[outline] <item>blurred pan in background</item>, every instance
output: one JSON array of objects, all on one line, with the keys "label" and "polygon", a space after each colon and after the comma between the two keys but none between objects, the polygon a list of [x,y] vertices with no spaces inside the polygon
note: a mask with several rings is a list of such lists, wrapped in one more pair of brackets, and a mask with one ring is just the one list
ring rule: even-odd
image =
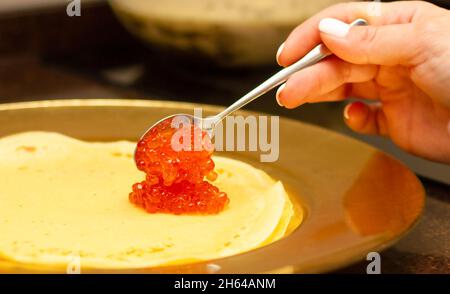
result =
[{"label": "blurred pan in background", "polygon": [[[275,55],[279,45],[283,42],[293,28],[311,16],[328,6],[342,2],[347,2],[351,0],[260,0],[254,1],[240,0],[108,0],[119,19],[130,32],[156,47],[166,52],[170,51],[176,55],[205,58],[222,67],[250,67],[273,64]],[[448,8],[450,1],[442,0],[428,1]]]},{"label": "blurred pan in background", "polygon": [[256,1],[240,0],[168,0],[164,1],[154,0],[110,0],[109,2],[120,20],[129,31],[151,44],[165,50],[170,50],[175,53],[190,56],[202,56],[223,67],[250,66],[273,64],[276,51],[292,29],[307,18],[326,7],[341,2],[348,2],[344,0],[260,0]]}]

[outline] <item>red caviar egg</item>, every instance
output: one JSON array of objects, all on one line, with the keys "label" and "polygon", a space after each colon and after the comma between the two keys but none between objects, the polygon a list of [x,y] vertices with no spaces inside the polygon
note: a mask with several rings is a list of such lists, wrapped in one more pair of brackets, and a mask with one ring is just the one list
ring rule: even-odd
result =
[{"label": "red caviar egg", "polygon": [[135,156],[137,168],[146,173],[145,181],[133,185],[129,198],[131,202],[143,208],[150,213],[160,212],[178,214],[216,214],[223,210],[229,201],[227,194],[203,179],[215,180],[217,175],[214,171],[214,163],[212,159],[213,147],[208,135],[197,126],[185,123],[178,127],[173,124],[173,119],[167,119],[151,129],[149,133],[138,142]]},{"label": "red caviar egg", "polygon": [[129,197],[131,202],[143,208],[150,213],[155,213],[159,212],[177,214],[216,214],[223,210],[230,200],[224,192],[220,192],[218,188],[205,181],[198,183],[191,183],[186,181],[168,186],[158,184],[150,186],[144,182],[133,184],[133,191]]}]

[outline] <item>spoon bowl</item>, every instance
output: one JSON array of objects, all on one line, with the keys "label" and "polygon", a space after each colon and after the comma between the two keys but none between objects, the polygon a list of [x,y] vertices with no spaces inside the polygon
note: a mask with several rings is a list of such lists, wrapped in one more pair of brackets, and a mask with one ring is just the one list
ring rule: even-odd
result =
[{"label": "spoon bowl", "polygon": [[[208,135],[211,140],[214,128],[218,121],[215,116],[205,118],[201,118],[188,114],[180,113],[165,117],[155,123],[150,127],[146,130],[139,140],[144,139],[151,131],[154,128],[160,124],[168,120],[172,120],[172,127],[177,128],[181,125],[193,125],[197,126]],[[136,163],[136,154],[137,148],[135,148],[133,157]]]}]

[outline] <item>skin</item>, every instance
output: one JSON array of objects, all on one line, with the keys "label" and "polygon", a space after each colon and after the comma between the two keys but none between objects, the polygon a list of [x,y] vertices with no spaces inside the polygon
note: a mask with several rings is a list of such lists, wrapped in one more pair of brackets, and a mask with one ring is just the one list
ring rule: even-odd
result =
[{"label": "skin", "polygon": [[[387,136],[400,147],[410,153],[432,160],[450,164],[450,11],[425,2],[417,1],[403,1],[381,4],[381,15],[372,16],[369,2],[344,3],[329,7],[306,21],[293,30],[287,39],[277,58],[279,65],[288,66],[303,56],[321,41],[336,55],[293,75],[277,93],[277,99],[281,105],[287,108],[294,108],[306,103],[343,100],[349,97],[361,97],[362,101],[350,103],[344,111],[344,121],[354,131],[366,134]],[[349,23],[358,18],[365,18],[371,24],[366,27],[352,27],[346,37],[336,37],[319,31],[319,22],[324,18],[334,18]]]}]

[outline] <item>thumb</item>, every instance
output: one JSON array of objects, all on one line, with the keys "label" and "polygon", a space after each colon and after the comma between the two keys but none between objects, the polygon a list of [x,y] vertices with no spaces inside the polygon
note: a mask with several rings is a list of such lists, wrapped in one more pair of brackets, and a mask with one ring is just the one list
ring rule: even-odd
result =
[{"label": "thumb", "polygon": [[325,45],[336,55],[340,58],[348,62],[356,64],[372,64],[392,66],[393,65],[417,65],[419,54],[421,50],[418,39],[418,35],[412,24],[400,24],[376,26],[359,26],[351,27],[347,24],[339,20],[332,18],[325,18],[320,21],[319,26],[321,38]]}]

